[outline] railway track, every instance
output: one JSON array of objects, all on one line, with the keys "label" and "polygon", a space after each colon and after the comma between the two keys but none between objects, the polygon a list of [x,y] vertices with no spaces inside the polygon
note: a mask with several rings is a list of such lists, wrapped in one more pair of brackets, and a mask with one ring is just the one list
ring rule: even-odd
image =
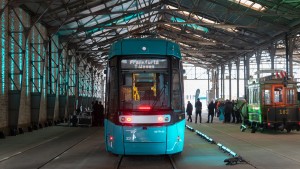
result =
[{"label": "railway track", "polygon": [[[221,128],[217,125],[210,125],[204,124],[202,125],[208,127],[202,128],[203,132],[222,142],[221,137],[226,138],[227,145],[236,150],[240,151],[245,156],[252,159],[250,163],[250,161],[245,162],[256,168],[257,164],[255,164],[254,160],[258,155],[253,157],[245,152],[247,148],[243,149],[243,147],[252,147],[252,149],[256,149],[262,152],[263,156],[267,156],[264,154],[270,154],[269,158],[274,158],[274,161],[278,161],[279,157],[281,161],[287,161],[287,163],[291,162],[300,164],[300,159],[290,154],[297,153],[297,151],[293,149],[289,151],[279,148],[280,146],[284,145],[288,146],[284,143],[290,144],[294,144],[294,142],[289,140],[293,137],[298,138],[297,133],[292,135],[293,134],[280,133],[278,132],[272,133],[272,131],[268,131],[271,133],[263,133],[265,134],[257,133],[256,134],[250,133],[247,135],[238,134],[235,132],[241,132],[237,129],[235,130],[234,128],[238,128],[239,126],[235,124],[227,124]],[[265,144],[266,141],[270,144]],[[277,146],[273,146],[271,145],[279,145]]]},{"label": "railway track", "polygon": [[[0,160],[0,169],[2,165],[6,166],[6,162],[10,161],[9,163],[16,161],[16,162],[25,157],[26,158],[33,155],[34,156],[38,156],[36,152],[44,152],[45,147],[49,147],[49,145],[57,145],[57,141],[65,138],[66,134],[71,134],[69,133],[62,133],[64,134],[57,135],[46,140],[42,141],[30,146],[24,148],[16,152],[3,157]],[[80,138],[75,141],[71,142],[71,144],[62,144],[66,146],[64,147],[56,150],[54,149],[50,150],[48,155],[47,151],[45,154],[39,156],[42,157],[35,163],[31,163],[31,165],[35,167],[33,168],[41,169],[45,167],[45,166],[61,156],[73,148],[80,144],[84,142],[91,137],[97,133],[94,131]],[[68,143],[70,143],[69,140]],[[35,161],[37,160],[32,160]]]},{"label": "railway track", "polygon": [[54,160],[58,158],[65,153],[74,147],[78,145],[88,139],[91,135],[88,136],[78,141],[72,145],[68,147],[64,150],[55,156],[49,159],[49,160],[38,167],[37,168],[37,169],[41,169],[42,168],[53,161]]},{"label": "railway track", "polygon": [[120,169],[124,168],[128,169],[132,168],[155,169],[162,169],[160,168],[169,169],[177,169],[176,165],[172,157],[172,155],[168,155],[148,156],[128,156],[120,155],[118,161],[118,162],[115,167],[115,169]]}]

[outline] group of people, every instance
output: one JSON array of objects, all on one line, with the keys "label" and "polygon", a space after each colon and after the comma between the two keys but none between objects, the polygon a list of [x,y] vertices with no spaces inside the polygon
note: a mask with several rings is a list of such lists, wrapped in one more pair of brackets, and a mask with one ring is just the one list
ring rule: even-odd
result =
[{"label": "group of people", "polygon": [[[225,123],[230,123],[228,122],[237,123],[241,123],[241,118],[239,109],[236,102],[227,100],[225,102],[223,101],[218,101],[214,102],[213,99],[208,105],[208,114],[207,123],[213,123],[213,120],[214,116],[220,117],[219,119]],[[195,119],[195,123],[197,123],[198,115],[200,124],[202,121],[202,115],[201,117],[202,111],[202,103],[199,98],[198,98],[195,104],[195,110],[196,114]],[[192,118],[193,106],[190,101],[188,101],[186,111],[188,117],[187,121],[192,122]],[[231,120],[232,118],[232,122]]]},{"label": "group of people", "polygon": [[227,100],[225,101],[218,101],[217,105],[216,103],[217,114],[218,118],[220,116],[224,116],[224,118],[223,122],[226,123],[231,123],[229,122],[236,123],[241,123],[242,121],[240,113],[240,110],[242,106],[238,106],[237,101],[231,100],[233,101]]},{"label": "group of people", "polygon": [[[195,118],[195,122],[196,124],[199,116],[199,122],[202,123],[202,103],[199,98],[198,98],[195,104],[195,110],[196,114]],[[214,115],[215,109],[215,104],[211,101],[208,106],[208,118],[207,123],[211,122],[212,124]],[[186,111],[188,116],[188,117],[187,121],[192,122],[192,118],[191,117],[193,110],[193,106],[189,100],[188,102]]]}]

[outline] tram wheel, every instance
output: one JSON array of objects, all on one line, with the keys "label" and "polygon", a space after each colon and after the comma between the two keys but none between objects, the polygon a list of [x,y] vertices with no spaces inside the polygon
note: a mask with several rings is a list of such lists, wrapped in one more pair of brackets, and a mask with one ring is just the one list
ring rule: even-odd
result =
[{"label": "tram wheel", "polygon": [[286,128],[287,133],[290,133],[291,132],[291,128]]},{"label": "tram wheel", "polygon": [[263,133],[265,129],[263,126],[261,129],[260,127],[260,132]]}]

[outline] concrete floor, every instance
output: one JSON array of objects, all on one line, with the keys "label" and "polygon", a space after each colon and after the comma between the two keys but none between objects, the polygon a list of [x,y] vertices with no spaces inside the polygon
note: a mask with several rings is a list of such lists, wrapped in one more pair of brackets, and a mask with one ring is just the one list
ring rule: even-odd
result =
[{"label": "concrete floor", "polygon": [[[191,123],[186,124],[200,131],[234,151],[243,158],[246,162],[235,165],[225,165],[224,159],[232,157],[220,150],[216,144],[212,144],[203,139],[190,130],[186,130],[185,147],[183,153],[172,156],[177,169],[219,169],[223,168],[242,169],[251,169],[255,168],[264,169],[296,169],[300,168],[300,133],[293,131],[291,133],[281,132],[261,132],[251,133],[249,129],[244,132],[240,132],[238,124],[224,124],[215,118],[215,123],[203,123],[199,124]],[[116,168],[119,160],[118,156],[110,154],[105,151],[103,136],[103,128],[95,127],[76,127],[54,126],[16,136],[9,137],[0,140],[0,169],[32,169],[36,168],[51,169],[55,168],[60,169],[111,169]],[[166,156],[125,156],[121,164],[120,168],[133,169],[163,169],[172,168]],[[206,112],[204,112],[202,121],[206,122]]]}]

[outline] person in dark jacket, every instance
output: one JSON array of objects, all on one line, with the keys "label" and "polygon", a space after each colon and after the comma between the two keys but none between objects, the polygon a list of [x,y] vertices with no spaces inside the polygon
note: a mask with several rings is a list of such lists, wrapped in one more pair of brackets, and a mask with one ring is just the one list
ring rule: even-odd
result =
[{"label": "person in dark jacket", "polygon": [[92,126],[99,126],[99,113],[100,115],[99,110],[100,112],[99,108],[98,101],[95,101],[93,106],[92,119],[92,124],[93,122]]},{"label": "person in dark jacket", "polygon": [[191,103],[190,102],[189,100],[187,106],[186,110],[188,117],[187,121],[188,121],[192,122],[192,118],[191,117],[193,109],[193,107]]},{"label": "person in dark jacket", "polygon": [[199,115],[200,124],[202,120],[202,115],[201,117],[202,111],[202,103],[201,103],[199,98],[198,97],[196,104],[195,102],[196,115],[195,119],[195,123],[197,123],[197,118]]},{"label": "person in dark jacket", "polygon": [[103,106],[101,101],[99,101],[99,106],[98,104],[99,108],[99,124],[100,126],[104,126],[104,106]]},{"label": "person in dark jacket", "polygon": [[232,102],[228,100],[226,100],[225,105],[224,114],[225,112],[224,117],[225,117],[224,120],[225,123],[230,123],[231,119],[232,106]]},{"label": "person in dark jacket", "polygon": [[211,122],[212,124],[214,115],[215,107],[215,103],[214,105],[213,101],[211,101],[208,106],[208,118],[207,123],[209,123],[210,119],[211,116]]}]

